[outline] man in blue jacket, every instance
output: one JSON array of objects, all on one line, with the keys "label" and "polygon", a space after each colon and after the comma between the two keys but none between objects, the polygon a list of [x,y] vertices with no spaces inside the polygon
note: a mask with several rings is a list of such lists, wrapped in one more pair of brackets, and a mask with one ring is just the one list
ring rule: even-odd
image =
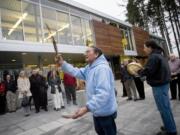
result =
[{"label": "man in blue jacket", "polygon": [[114,88],[115,90],[114,81],[114,77],[111,68],[110,68],[108,63],[102,52],[99,48],[92,46],[94,47],[89,47],[86,52],[86,60],[88,64],[86,67],[82,68],[76,68],[64,61],[61,55],[58,55],[55,59],[64,72],[71,74],[73,76],[86,81],[86,85],[87,101],[86,106],[81,108],[77,110],[73,116],[74,119],[78,118],[89,112],[89,111],[93,113],[93,117],[94,121],[95,129],[98,135],[116,135],[116,128],[115,119],[117,115],[117,106]]}]

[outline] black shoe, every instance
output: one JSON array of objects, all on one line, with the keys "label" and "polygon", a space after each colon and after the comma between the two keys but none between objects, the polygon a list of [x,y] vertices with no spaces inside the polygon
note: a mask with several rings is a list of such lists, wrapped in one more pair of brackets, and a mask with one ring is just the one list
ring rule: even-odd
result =
[{"label": "black shoe", "polygon": [[2,112],[1,114],[0,112],[0,115],[2,115],[6,114],[6,112]]},{"label": "black shoe", "polygon": [[167,133],[167,135],[178,135],[177,132],[173,132],[175,133]]},{"label": "black shoe", "polygon": [[43,106],[44,111],[46,111],[47,113],[48,110],[46,105],[44,108]]},{"label": "black shoe", "polygon": [[135,102],[139,100],[138,99],[134,99]]},{"label": "black shoe", "polygon": [[177,135],[177,132],[171,133],[169,133],[165,131],[160,131],[162,132],[159,132],[155,135]]},{"label": "black shoe", "polygon": [[65,109],[65,106],[62,106],[61,109]]},{"label": "black shoe", "polygon": [[74,100],[73,105],[78,105],[76,101],[75,102]]},{"label": "black shoe", "polygon": [[163,126],[160,127],[161,131],[166,131],[165,127]]},{"label": "black shoe", "polygon": [[132,98],[128,98],[127,101],[133,100],[132,99]]},{"label": "black shoe", "polygon": [[41,111],[37,110],[36,111],[35,113],[39,113]]},{"label": "black shoe", "polygon": [[176,100],[176,98],[172,98],[169,100]]},{"label": "black shoe", "polygon": [[44,109],[47,113],[48,110],[46,106]]},{"label": "black shoe", "polygon": [[30,114],[25,114],[25,118],[26,117],[30,116]]},{"label": "black shoe", "polygon": [[55,111],[58,109],[54,108]]},{"label": "black shoe", "polygon": [[140,98],[137,100],[145,100],[145,98]]},{"label": "black shoe", "polygon": [[156,134],[157,135],[168,135],[167,132],[163,131],[161,131]]}]

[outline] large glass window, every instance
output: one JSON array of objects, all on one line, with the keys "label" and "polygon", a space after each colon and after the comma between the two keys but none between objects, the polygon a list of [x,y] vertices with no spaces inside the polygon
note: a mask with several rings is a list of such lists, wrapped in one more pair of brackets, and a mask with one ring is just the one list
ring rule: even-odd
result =
[{"label": "large glass window", "polygon": [[58,38],[58,42],[64,44],[73,44],[72,41],[71,30],[70,30],[69,15],[67,13],[57,12],[57,26]]},{"label": "large glass window", "polygon": [[[43,7],[42,10],[43,21],[44,31],[44,42],[52,42],[51,40],[51,36],[55,36],[54,37],[57,42],[57,26],[56,15],[56,11],[52,9],[46,8]],[[51,30],[51,33],[49,33],[49,32],[46,25],[48,25]]]},{"label": "large glass window", "polygon": [[123,28],[125,29],[121,29],[122,35],[122,43],[124,50],[133,51],[134,51],[134,47],[132,42],[132,38],[131,31],[129,29]]},{"label": "large glass window", "polygon": [[40,14],[40,10],[38,5],[33,4],[25,2],[22,2],[22,4],[23,14],[27,14],[27,15],[23,21],[24,25],[24,31],[25,37],[25,41],[34,41],[34,42],[38,41],[42,41],[42,33],[41,29]]},{"label": "large glass window", "polygon": [[83,36],[81,21],[80,17],[78,17],[71,15],[72,30],[72,34],[74,43],[76,45],[83,45],[84,41],[83,43]]},{"label": "large glass window", "polygon": [[[93,34],[91,26],[89,21],[90,15],[84,12],[74,8],[70,8],[66,5],[64,5],[59,2],[54,2],[54,0],[0,0],[0,25],[2,31],[2,35],[3,39],[12,40],[16,40],[36,42],[40,42],[51,43],[51,37],[54,36],[56,41],[60,44],[81,45],[93,45]],[[47,28],[47,24],[51,30],[51,33]],[[42,6],[40,8],[40,1]]]},{"label": "large glass window", "polygon": [[1,16],[1,23],[2,35],[4,39],[17,40],[23,40],[23,33],[22,26],[22,22],[27,16],[27,14],[26,13],[22,14],[21,11],[21,2],[16,0],[0,0]]},{"label": "large glass window", "polygon": [[[68,12],[69,11],[69,7],[66,5],[65,5],[58,0],[40,0],[41,4],[49,7],[53,7],[55,9],[62,11]],[[36,1],[37,1],[38,0],[36,0]]]},{"label": "large glass window", "polygon": [[92,31],[89,21],[90,20],[82,19],[82,25],[83,35],[83,39],[84,45],[90,46],[93,45],[93,40]]}]

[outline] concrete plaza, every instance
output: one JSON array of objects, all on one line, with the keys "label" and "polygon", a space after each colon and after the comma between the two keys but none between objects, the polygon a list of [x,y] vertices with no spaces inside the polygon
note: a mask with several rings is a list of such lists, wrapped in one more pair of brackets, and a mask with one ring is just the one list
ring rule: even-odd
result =
[{"label": "concrete plaza", "polygon": [[[58,112],[54,111],[51,104],[48,112],[41,111],[39,114],[35,114],[33,109],[32,113],[31,111],[31,116],[25,118],[22,114],[22,110],[19,110],[15,113],[7,113],[6,115],[0,116],[0,135],[95,135],[92,118],[90,113],[84,116],[84,117],[77,120],[71,120],[65,119],[61,117],[63,113],[70,113],[78,108],[73,106],[66,107],[66,109],[62,111]],[[155,105],[154,100],[152,96],[152,92],[150,87],[146,85],[146,100],[134,102],[135,101],[126,101],[126,98],[121,98],[122,92],[122,88],[119,81],[116,82],[116,87],[118,91],[118,116],[116,120],[119,135],[155,135],[155,133],[159,131],[159,127],[162,125],[160,117]],[[180,134],[180,101],[171,101],[174,115],[177,124],[177,128]]]}]

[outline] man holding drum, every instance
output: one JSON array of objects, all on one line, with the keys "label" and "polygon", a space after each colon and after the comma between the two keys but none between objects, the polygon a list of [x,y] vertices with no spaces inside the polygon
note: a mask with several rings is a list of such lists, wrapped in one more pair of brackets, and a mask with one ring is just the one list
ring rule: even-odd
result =
[{"label": "man holding drum", "polygon": [[168,95],[170,79],[171,75],[170,70],[167,59],[165,58],[165,54],[163,49],[154,41],[152,40],[150,40],[145,43],[144,50],[147,54],[149,56],[148,59],[147,63],[145,66],[145,68],[138,72],[142,76],[146,76],[147,80],[147,83],[152,87],[153,93],[154,98],[158,109],[159,111],[164,125],[161,128],[162,131],[156,134],[159,135],[177,135],[176,125],[174,119],[170,105],[169,95]]}]

